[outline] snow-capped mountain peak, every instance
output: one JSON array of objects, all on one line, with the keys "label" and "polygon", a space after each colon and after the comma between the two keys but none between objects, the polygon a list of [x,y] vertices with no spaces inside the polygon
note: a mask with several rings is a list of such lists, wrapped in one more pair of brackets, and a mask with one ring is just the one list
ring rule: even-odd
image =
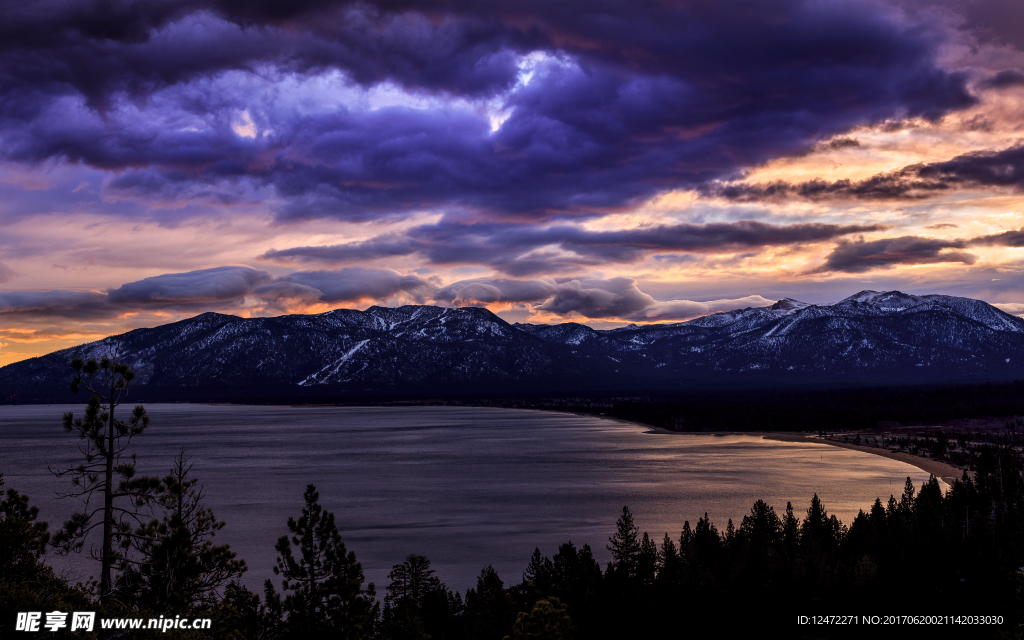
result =
[{"label": "snow-capped mountain peak", "polygon": [[576,322],[551,325],[509,324],[485,308],[444,308],[431,306],[371,307],[364,311],[341,309],[321,314],[252,319],[209,312],[177,323],[136,331],[0,368],[0,388],[6,398],[51,398],[67,389],[69,359],[103,356],[114,343],[137,373],[136,386],[167,390],[166,397],[178,397],[176,390],[199,389],[206,400],[244,389],[259,399],[296,390],[331,389],[400,394],[417,387],[439,393],[470,389],[500,392],[526,387],[554,394],[564,389],[675,388],[686,380],[706,382],[710,376],[765,376],[774,383],[802,375],[807,379],[909,383],[929,379],[1024,379],[1024,321],[978,300],[949,296],[863,291],[832,305],[813,305],[785,297],[769,307],[740,309],[677,323],[633,325],[600,331]]},{"label": "snow-capped mountain peak", "polygon": [[[856,304],[870,305],[884,311],[899,311],[921,304],[925,298],[897,291],[878,292],[870,290],[864,290],[831,306],[848,306]],[[938,296],[944,298],[949,296]]]},{"label": "snow-capped mountain peak", "polygon": [[785,314],[794,312],[805,308],[811,306],[811,304],[792,299],[787,297],[777,302],[768,309],[779,314]]}]

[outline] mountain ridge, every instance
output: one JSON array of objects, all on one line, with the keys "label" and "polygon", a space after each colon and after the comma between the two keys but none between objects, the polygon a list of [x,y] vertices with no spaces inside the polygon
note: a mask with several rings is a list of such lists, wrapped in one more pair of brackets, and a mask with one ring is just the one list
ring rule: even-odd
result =
[{"label": "mountain ridge", "polygon": [[123,359],[138,373],[134,387],[172,393],[176,389],[210,388],[214,397],[231,396],[231,388],[280,398],[292,394],[372,393],[398,396],[411,393],[501,392],[519,390],[559,392],[584,389],[671,389],[694,383],[757,382],[759,375],[776,383],[808,379],[891,384],[927,380],[1011,379],[1024,377],[1024,321],[979,300],[932,294],[922,296],[865,290],[832,304],[818,305],[785,298],[769,306],[733,310],[681,322],[627,326],[603,331],[575,322],[555,324],[511,324],[481,307],[448,308],[423,305],[338,309],[319,314],[248,318],[210,312],[159,327],[140,329],[0,368],[0,394],[9,402],[51,397],[43,390],[67,388],[71,357],[100,357],[118,343]]}]

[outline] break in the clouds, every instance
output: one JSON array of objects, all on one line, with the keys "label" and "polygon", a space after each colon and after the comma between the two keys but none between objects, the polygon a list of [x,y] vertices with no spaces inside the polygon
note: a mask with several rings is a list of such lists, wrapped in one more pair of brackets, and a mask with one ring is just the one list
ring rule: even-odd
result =
[{"label": "break in the clouds", "polygon": [[939,24],[864,3],[791,0],[674,4],[651,1],[581,6],[545,2],[389,3],[309,2],[288,10],[264,10],[269,5],[211,1],[117,2],[69,1],[25,3],[7,12],[0,33],[0,149],[7,160],[26,163],[60,160],[110,171],[106,190],[130,198],[217,201],[270,197],[281,219],[324,217],[359,219],[452,207],[516,218],[621,210],[667,190],[692,187],[783,155],[804,153],[823,138],[888,118],[935,117],[975,104],[964,73],[943,68],[938,53],[953,35]]},{"label": "break in the clouds", "polygon": [[271,261],[292,262],[348,263],[415,254],[435,265],[482,264],[509,275],[520,276],[571,270],[618,262],[632,262],[653,254],[685,252],[695,253],[726,252],[762,247],[795,245],[832,240],[846,235],[884,230],[885,225],[844,225],[817,223],[778,225],[749,220],[729,223],[658,225],[618,231],[589,231],[578,226],[562,225],[545,226],[473,223],[443,220],[435,224],[418,226],[407,231],[342,245],[300,247],[268,251],[263,257]]}]

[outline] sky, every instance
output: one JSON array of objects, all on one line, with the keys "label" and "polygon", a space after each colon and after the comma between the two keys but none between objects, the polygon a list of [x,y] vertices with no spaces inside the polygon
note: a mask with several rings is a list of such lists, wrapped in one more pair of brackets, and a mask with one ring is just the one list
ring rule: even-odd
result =
[{"label": "sky", "polygon": [[719,311],[769,304],[785,296],[821,305],[868,289],[978,297],[1016,315],[1024,311],[1024,5],[1016,0],[651,0],[567,2],[528,0],[392,0],[376,3],[312,0],[42,0],[5,4],[0,11],[0,366],[132,329],[160,325],[209,311],[252,317],[407,304],[485,306],[510,322],[582,322],[601,329],[632,323],[677,322]]}]

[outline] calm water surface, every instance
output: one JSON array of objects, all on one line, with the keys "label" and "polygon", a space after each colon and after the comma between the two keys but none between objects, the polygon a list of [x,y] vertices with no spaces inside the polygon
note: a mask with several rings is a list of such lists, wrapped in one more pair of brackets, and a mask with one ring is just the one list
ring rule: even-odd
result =
[{"label": "calm water surface", "polygon": [[[768,441],[759,436],[654,434],[644,427],[598,418],[521,410],[438,407],[382,408],[306,408],[168,404],[147,406],[152,426],[136,440],[140,473],[164,474],[183,445],[194,462],[193,473],[205,487],[207,505],[227,524],[215,540],[229,544],[250,566],[244,582],[257,589],[272,572],[275,540],[286,532],[286,518],[299,515],[305,485],[315,483],[326,508],[334,512],[343,537],[381,593],[390,567],[412,552],[428,556],[442,581],[463,593],[487,563],[493,564],[506,583],[518,581],[535,545],[550,557],[561,542],[589,543],[603,564],[609,558],[605,545],[623,505],[629,505],[640,527],[660,541],[666,531],[677,540],[684,521],[694,522],[706,511],[721,530],[729,517],[737,522],[760,497],[782,512],[789,500],[801,516],[816,492],[828,510],[848,524],[861,508],[866,510],[874,499],[900,493],[908,475],[919,487],[928,474],[902,462],[827,445]],[[63,411],[81,411],[82,406],[0,406],[0,469],[8,486],[29,494],[53,529],[79,504],[53,497],[67,482],[54,479],[46,470],[75,462],[77,436],[64,433],[60,425]],[[94,563],[77,560],[63,569],[86,578]]]}]

